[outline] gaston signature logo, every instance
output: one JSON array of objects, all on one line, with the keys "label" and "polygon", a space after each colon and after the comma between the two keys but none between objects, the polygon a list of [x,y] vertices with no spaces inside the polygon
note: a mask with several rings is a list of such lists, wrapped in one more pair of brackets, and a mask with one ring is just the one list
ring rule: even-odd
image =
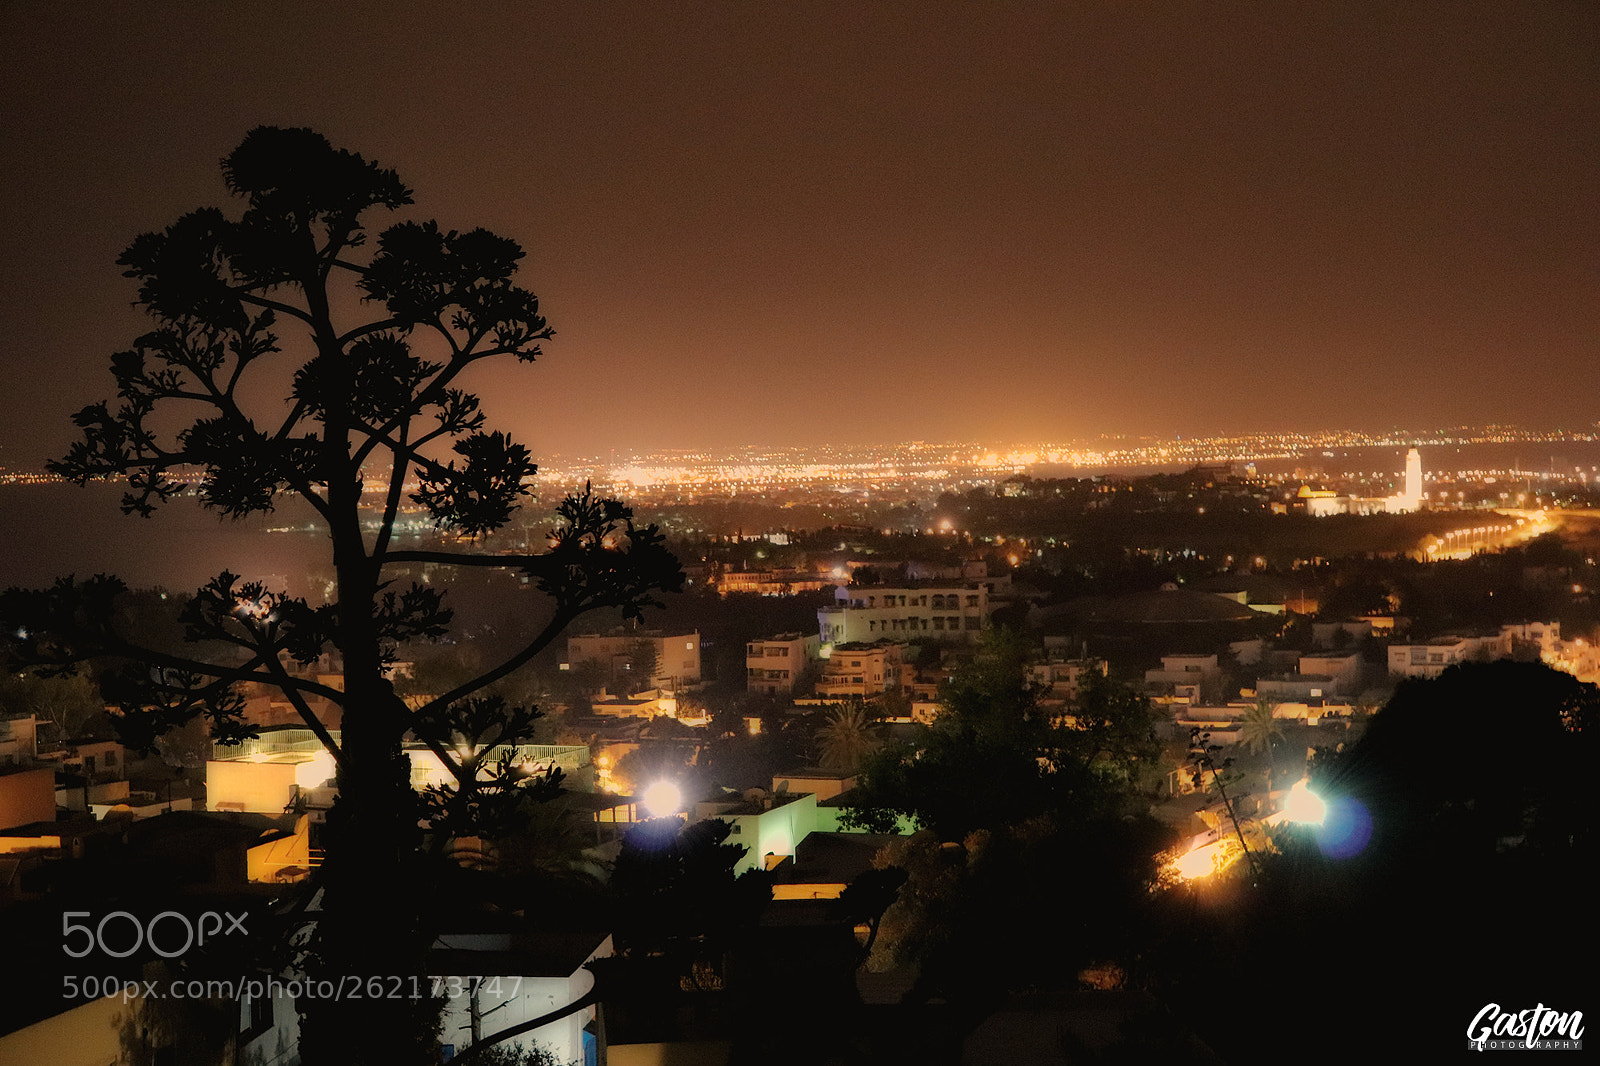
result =
[{"label": "gaston signature logo", "polygon": [[1480,1051],[1494,1049],[1582,1050],[1582,1011],[1559,1012],[1540,1003],[1533,1008],[1515,1012],[1503,1011],[1498,1004],[1489,1003],[1479,1011],[1467,1028],[1469,1049]]}]

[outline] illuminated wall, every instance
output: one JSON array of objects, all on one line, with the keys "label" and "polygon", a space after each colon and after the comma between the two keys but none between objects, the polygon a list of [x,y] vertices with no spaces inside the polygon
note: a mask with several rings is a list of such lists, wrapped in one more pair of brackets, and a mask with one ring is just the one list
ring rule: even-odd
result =
[{"label": "illuminated wall", "polygon": [[230,810],[278,815],[292,802],[298,765],[288,762],[253,762],[229,760],[210,760],[206,767],[207,808],[213,811]]},{"label": "illuminated wall", "polygon": [[55,775],[53,769],[41,768],[0,774],[0,828],[9,828],[37,822],[54,822],[56,815],[55,788]]}]

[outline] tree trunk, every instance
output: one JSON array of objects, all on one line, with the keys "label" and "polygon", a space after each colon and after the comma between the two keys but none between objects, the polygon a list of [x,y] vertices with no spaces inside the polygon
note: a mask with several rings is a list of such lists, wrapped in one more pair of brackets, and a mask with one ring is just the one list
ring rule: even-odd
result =
[{"label": "tree trunk", "polygon": [[[377,594],[376,569],[366,555],[358,515],[359,485],[329,486],[334,516],[346,516],[332,532],[339,593],[338,643],[344,659],[345,698],[340,742],[339,795],[329,815],[327,856],[312,964],[318,996],[301,1000],[301,1050],[305,1066],[400,1066],[436,1062],[440,1010],[423,969],[430,940],[422,923],[426,886],[418,860],[417,808],[407,761],[401,746],[409,713],[384,676],[374,613]],[[321,996],[330,986],[344,992],[335,1002]]]}]

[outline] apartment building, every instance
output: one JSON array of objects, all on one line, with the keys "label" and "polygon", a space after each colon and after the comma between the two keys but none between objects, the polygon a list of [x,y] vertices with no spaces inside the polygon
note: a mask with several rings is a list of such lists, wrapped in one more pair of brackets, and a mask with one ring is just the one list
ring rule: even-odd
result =
[{"label": "apartment building", "polygon": [[818,609],[819,634],[824,644],[860,643],[880,640],[931,641],[975,643],[989,624],[992,611],[988,589],[980,584],[906,587],[837,586],[834,604]]},{"label": "apartment building", "polygon": [[[671,690],[697,685],[701,679],[701,641],[697,631],[678,633],[646,629],[618,629],[605,633],[588,633],[569,636],[567,646],[567,661],[561,667],[568,670],[590,661],[601,663],[615,688],[630,692],[651,688]],[[636,665],[644,658],[644,644],[654,651],[654,671],[649,678],[640,676]]]},{"label": "apartment building", "polygon": [[819,636],[797,633],[780,634],[766,639],[748,642],[746,650],[747,692],[774,695],[785,695],[792,692],[796,682],[809,663],[819,658],[821,642]]},{"label": "apartment building", "polygon": [[865,698],[903,689],[907,649],[906,644],[883,640],[872,642],[851,642],[835,645],[830,656],[822,662],[822,673],[815,687],[819,698],[836,698],[854,696]]},{"label": "apartment building", "polygon": [[1499,659],[1509,656],[1511,649],[1511,634],[1505,632],[1477,637],[1465,636],[1444,636],[1419,644],[1392,644],[1388,650],[1388,671],[1397,676],[1431,678],[1436,677],[1450,666],[1466,661]]},{"label": "apartment building", "polygon": [[1027,671],[1029,680],[1043,688],[1039,698],[1048,701],[1075,701],[1088,677],[1095,674],[1105,676],[1108,671],[1107,660],[1079,658],[1068,660],[1051,660],[1029,664]]}]

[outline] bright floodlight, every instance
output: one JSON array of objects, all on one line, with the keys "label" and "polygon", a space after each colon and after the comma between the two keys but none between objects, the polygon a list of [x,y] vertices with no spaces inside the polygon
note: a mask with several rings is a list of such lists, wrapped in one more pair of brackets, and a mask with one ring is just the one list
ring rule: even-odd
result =
[{"label": "bright floodlight", "polygon": [[1187,881],[1205,877],[1216,871],[1217,845],[1207,845],[1192,850],[1179,857],[1175,862],[1174,866],[1181,879]]},{"label": "bright floodlight", "polygon": [[663,780],[653,784],[646,789],[643,795],[643,801],[646,808],[653,817],[667,817],[675,814],[679,811],[681,803],[681,792],[673,782]]},{"label": "bright floodlight", "polygon": [[1290,821],[1311,825],[1321,825],[1326,817],[1326,803],[1308,788],[1305,780],[1300,780],[1292,786],[1286,803],[1285,812]]}]

